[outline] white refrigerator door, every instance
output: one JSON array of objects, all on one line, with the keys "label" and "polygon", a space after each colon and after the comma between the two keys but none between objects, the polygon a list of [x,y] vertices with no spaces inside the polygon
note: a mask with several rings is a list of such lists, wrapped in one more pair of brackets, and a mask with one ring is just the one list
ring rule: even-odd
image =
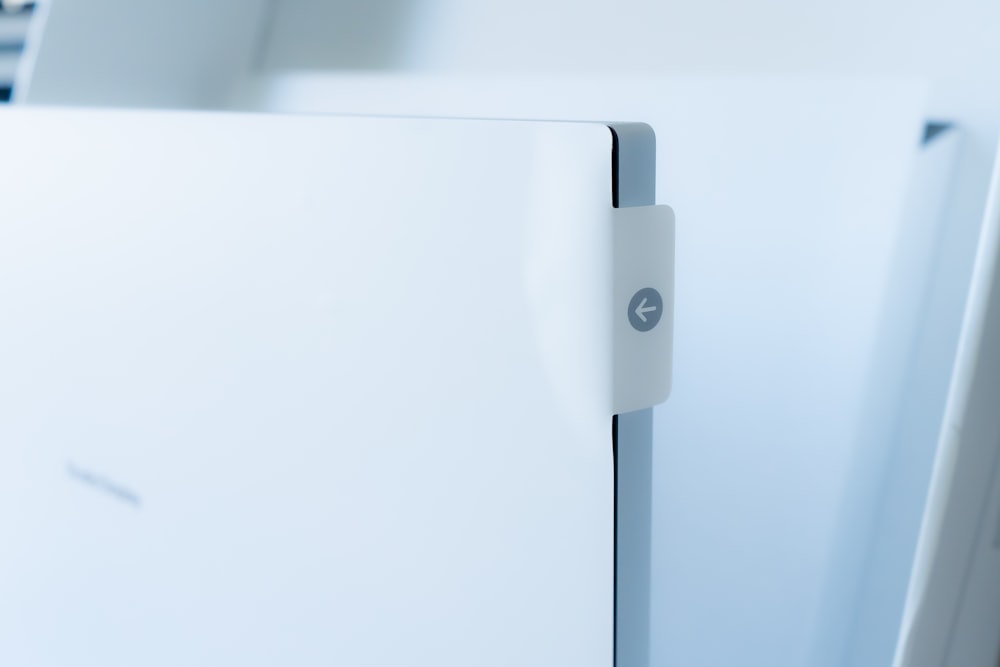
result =
[{"label": "white refrigerator door", "polygon": [[12,110],[0,114],[4,211],[0,223],[0,665],[612,665],[613,643],[612,309],[611,250],[611,134],[605,125],[217,114]]}]

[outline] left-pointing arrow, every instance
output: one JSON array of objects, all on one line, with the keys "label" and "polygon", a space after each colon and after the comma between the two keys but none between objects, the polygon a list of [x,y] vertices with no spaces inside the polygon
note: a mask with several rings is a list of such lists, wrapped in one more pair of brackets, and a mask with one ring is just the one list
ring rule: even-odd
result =
[{"label": "left-pointing arrow", "polygon": [[630,300],[627,313],[628,319],[632,327],[638,331],[643,332],[653,329],[658,323],[663,313],[663,301],[659,293],[653,287],[646,287],[636,292]]},{"label": "left-pointing arrow", "polygon": [[656,311],[658,307],[654,306],[646,306],[648,299],[644,297],[640,303],[635,310],[636,315],[640,318],[642,322],[647,322],[646,313]]}]

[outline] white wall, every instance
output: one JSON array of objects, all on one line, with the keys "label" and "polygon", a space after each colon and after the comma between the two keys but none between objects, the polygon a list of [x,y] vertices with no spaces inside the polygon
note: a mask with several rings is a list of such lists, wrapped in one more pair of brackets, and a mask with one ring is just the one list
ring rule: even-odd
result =
[{"label": "white wall", "polygon": [[[322,33],[314,17],[333,26],[357,20],[367,34],[379,34],[370,10],[359,12],[357,5],[379,4],[385,31],[397,36],[381,53],[370,52],[363,63],[341,58],[342,68],[409,70],[464,73],[606,73],[690,75],[884,75],[926,78],[934,83],[929,114],[962,122],[970,164],[960,170],[959,187],[961,203],[961,213],[978,215],[984,202],[990,165],[1000,122],[1000,4],[991,0],[847,0],[822,2],[795,0],[669,0],[661,3],[654,0],[466,0],[273,0],[288,25],[311,25],[311,31],[276,31],[259,66],[332,68],[338,64],[300,43]],[[298,53],[299,61],[293,64],[283,53]]]},{"label": "white wall", "polygon": [[677,74],[839,73],[864,74],[880,73],[943,76],[990,75],[996,80],[994,64],[1000,62],[1000,40],[995,39],[1000,20],[1000,4],[986,0],[916,1],[843,0],[836,2],[804,2],[800,0],[694,0],[654,2],[647,0],[551,0],[543,3],[527,0],[465,2],[461,0],[425,0],[422,4],[427,30],[416,55],[425,67],[468,70],[549,68],[588,71],[627,68]]}]

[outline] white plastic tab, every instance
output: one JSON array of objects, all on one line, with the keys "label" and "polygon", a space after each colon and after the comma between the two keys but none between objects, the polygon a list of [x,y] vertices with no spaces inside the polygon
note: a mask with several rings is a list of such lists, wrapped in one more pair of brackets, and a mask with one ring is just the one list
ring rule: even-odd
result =
[{"label": "white plastic tab", "polygon": [[664,401],[670,393],[672,366],[675,220],[673,210],[668,206],[645,206],[613,209],[614,247],[614,388],[613,409],[616,414],[650,407]]}]

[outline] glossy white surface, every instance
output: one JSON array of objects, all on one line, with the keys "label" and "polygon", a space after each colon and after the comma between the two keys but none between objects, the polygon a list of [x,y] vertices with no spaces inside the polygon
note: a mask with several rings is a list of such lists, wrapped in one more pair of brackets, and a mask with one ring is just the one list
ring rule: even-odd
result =
[{"label": "glossy white surface", "polygon": [[12,665],[329,665],[611,665],[612,653],[612,531],[611,370],[610,131],[603,125],[5,110],[0,116],[0,180],[7,184],[0,237],[0,663]]}]

